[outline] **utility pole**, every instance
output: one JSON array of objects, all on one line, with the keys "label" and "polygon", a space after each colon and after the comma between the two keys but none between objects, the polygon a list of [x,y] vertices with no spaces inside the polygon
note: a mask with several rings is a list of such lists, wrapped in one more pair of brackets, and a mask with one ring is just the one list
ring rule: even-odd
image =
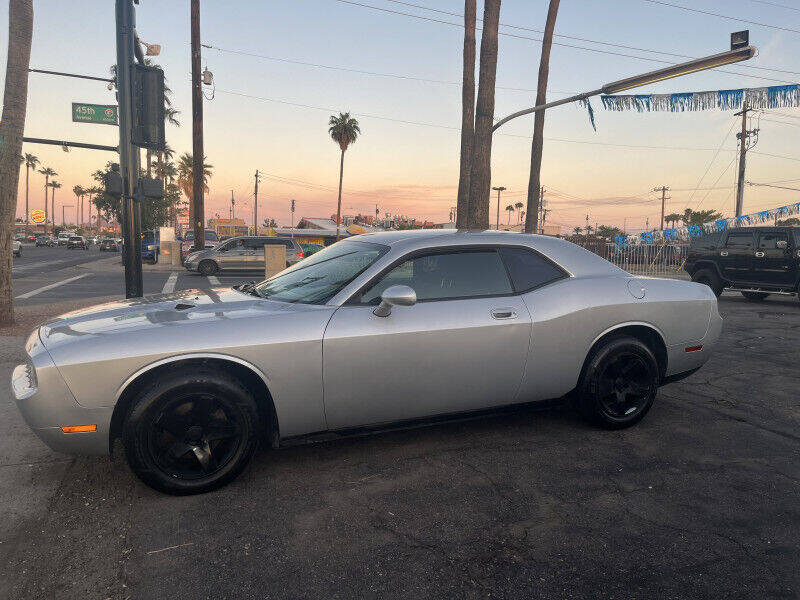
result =
[{"label": "utility pole", "polygon": [[661,225],[660,230],[663,231],[664,229],[665,205],[665,201],[670,198],[665,196],[666,193],[670,188],[666,186],[660,186],[662,187],[657,187],[652,190],[654,192],[660,191],[662,195],[661,204]]},{"label": "utility pole", "polygon": [[193,148],[193,205],[195,250],[201,250],[205,248],[204,207],[204,161],[203,136],[203,99],[201,81],[200,13],[200,0],[191,0],[190,20],[191,24],[191,68],[192,90]]},{"label": "utility pole", "polygon": [[544,186],[540,186],[539,201],[538,208],[538,212],[537,223],[538,229],[537,233],[544,234],[544,222],[545,224],[547,210],[545,208],[545,203],[544,196],[545,190]]},{"label": "utility pole", "polygon": [[125,278],[126,298],[143,296],[143,285],[140,230],[140,207],[134,198],[138,186],[139,164],[139,150],[132,145],[132,108],[133,91],[131,82],[135,41],[135,18],[133,0],[116,0],[116,44],[117,56],[116,73],[117,97],[118,95],[120,172],[123,186],[122,195],[123,260],[125,267]]},{"label": "utility pole", "polygon": [[735,206],[735,216],[738,217],[742,215],[746,165],[746,153],[748,149],[747,142],[748,137],[752,135],[757,135],[758,130],[747,131],[747,122],[746,113],[754,109],[749,109],[745,103],[743,103],[742,110],[734,115],[742,115],[742,120],[741,131],[737,136],[740,146],[736,201]]},{"label": "utility pole", "polygon": [[294,221],[295,205],[296,204],[294,199],[291,199],[291,205],[290,209],[291,215],[291,226],[292,232],[291,237],[293,238]]},{"label": "utility pole", "polygon": [[497,192],[497,213],[496,226],[496,230],[499,230],[500,202],[500,196],[502,191],[506,190],[507,187],[501,186],[491,188]]},{"label": "utility pole", "polygon": [[253,215],[254,229],[254,235],[258,236],[258,193],[259,173],[258,168],[255,173],[254,199],[254,211]]},{"label": "utility pole", "polygon": [[235,191],[231,190],[231,223],[232,227],[233,235],[237,235],[235,233],[235,205],[234,192]]}]

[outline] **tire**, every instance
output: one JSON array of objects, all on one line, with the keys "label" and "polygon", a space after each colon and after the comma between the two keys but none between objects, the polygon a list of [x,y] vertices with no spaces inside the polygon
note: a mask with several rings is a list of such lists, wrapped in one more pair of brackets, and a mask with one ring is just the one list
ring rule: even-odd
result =
[{"label": "tire", "polygon": [[240,382],[220,371],[204,368],[195,371],[181,370],[164,376],[142,391],[132,404],[124,423],[122,439],[128,464],[136,476],[148,486],[170,495],[190,495],[208,492],[228,484],[238,476],[250,461],[257,447],[261,431],[258,408],[252,396]]},{"label": "tire", "polygon": [[760,292],[752,292],[742,291],[741,293],[744,298],[751,302],[759,302],[764,300],[771,294]]},{"label": "tire", "polygon": [[592,350],[589,356],[576,392],[577,407],[580,413],[593,424],[608,429],[622,429],[636,424],[647,414],[655,398],[661,379],[658,363],[651,349],[640,340],[626,335],[606,340]]},{"label": "tire", "polygon": [[207,276],[215,274],[219,269],[217,263],[211,260],[202,260],[198,266],[198,270],[201,275]]},{"label": "tire", "polygon": [[718,298],[721,294],[724,287],[723,282],[715,271],[711,269],[699,269],[692,277],[692,281],[709,286]]}]

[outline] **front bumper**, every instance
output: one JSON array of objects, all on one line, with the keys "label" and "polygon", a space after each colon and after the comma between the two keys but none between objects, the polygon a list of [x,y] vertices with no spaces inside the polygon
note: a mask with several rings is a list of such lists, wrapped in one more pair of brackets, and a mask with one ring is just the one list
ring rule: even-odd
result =
[{"label": "front bumper", "polygon": [[[54,451],[69,454],[81,454],[100,455],[109,453],[110,426],[113,407],[88,408],[79,406],[49,354],[40,341],[37,329],[29,337],[26,347],[29,357],[29,363],[17,366],[12,375],[12,389],[20,412],[28,425],[39,438]],[[61,426],[82,425],[96,425],[96,431],[76,433],[63,433]],[[32,379],[23,372],[31,368],[36,374]]]}]

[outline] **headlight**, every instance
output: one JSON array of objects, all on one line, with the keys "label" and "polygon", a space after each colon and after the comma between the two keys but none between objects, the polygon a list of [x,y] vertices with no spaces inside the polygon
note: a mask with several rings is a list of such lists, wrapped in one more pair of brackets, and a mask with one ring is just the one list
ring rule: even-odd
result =
[{"label": "headlight", "polygon": [[37,391],[37,382],[35,369],[30,361],[24,364],[19,365],[12,371],[12,388],[15,396],[18,400],[22,400],[31,396]]},{"label": "headlight", "polygon": [[152,245],[148,245],[147,248],[149,250],[153,250],[155,249],[155,245],[151,244]]}]

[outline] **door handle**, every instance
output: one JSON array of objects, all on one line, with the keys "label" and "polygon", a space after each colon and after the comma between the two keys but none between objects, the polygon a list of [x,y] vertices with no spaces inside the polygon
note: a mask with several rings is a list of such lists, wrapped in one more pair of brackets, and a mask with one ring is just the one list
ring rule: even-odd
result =
[{"label": "door handle", "polygon": [[517,314],[515,310],[511,308],[498,308],[491,311],[492,318],[497,319],[512,319],[517,317]]},{"label": "door handle", "polygon": [[728,256],[728,252],[726,251],[721,251],[720,254],[720,256],[724,256],[722,257]]},{"label": "door handle", "polygon": [[761,251],[757,251],[756,253],[755,251],[755,257],[757,257],[761,258],[765,256],[765,253]]}]

